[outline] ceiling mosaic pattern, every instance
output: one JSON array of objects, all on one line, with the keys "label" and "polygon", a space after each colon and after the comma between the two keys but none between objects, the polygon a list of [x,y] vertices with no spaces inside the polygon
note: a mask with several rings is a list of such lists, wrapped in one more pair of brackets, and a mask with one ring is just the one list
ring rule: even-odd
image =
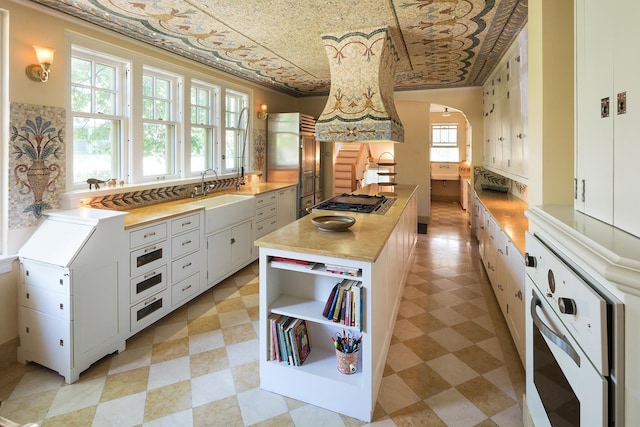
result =
[{"label": "ceiling mosaic pattern", "polygon": [[295,96],[327,95],[330,87],[330,72],[321,34],[388,26],[398,45],[400,57],[395,76],[395,90],[432,89],[482,85],[506,50],[526,23],[528,0],[331,0],[317,1],[283,0],[29,0],[103,27],[261,85]]}]

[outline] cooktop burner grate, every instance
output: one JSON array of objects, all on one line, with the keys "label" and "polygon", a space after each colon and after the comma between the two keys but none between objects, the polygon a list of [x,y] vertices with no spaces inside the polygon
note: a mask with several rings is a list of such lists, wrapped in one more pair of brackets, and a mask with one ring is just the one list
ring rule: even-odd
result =
[{"label": "cooktop burner grate", "polygon": [[360,213],[375,213],[384,214],[388,208],[395,200],[382,196],[370,195],[348,194],[346,193],[325,201],[317,205],[314,209],[325,210]]}]

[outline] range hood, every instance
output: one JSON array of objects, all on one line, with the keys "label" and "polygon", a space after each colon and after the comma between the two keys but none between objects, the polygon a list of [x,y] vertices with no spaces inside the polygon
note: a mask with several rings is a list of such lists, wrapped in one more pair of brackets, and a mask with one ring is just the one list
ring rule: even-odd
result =
[{"label": "range hood", "polygon": [[316,139],[320,141],[343,142],[404,142],[404,129],[395,108],[393,93],[395,70],[399,56],[388,27],[383,27],[342,33],[323,34],[322,38],[330,63],[331,85],[327,104],[316,123]]}]

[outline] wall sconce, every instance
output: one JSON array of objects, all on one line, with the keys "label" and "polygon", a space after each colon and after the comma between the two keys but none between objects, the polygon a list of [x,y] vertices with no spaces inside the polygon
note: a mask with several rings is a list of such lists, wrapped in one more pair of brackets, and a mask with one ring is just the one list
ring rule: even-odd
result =
[{"label": "wall sconce", "polygon": [[56,49],[48,46],[40,45],[34,45],[33,47],[36,53],[37,59],[39,64],[32,64],[26,67],[25,71],[29,79],[38,82],[47,82],[49,76],[51,65],[53,61],[54,53]]},{"label": "wall sconce", "polygon": [[261,120],[265,120],[266,119],[268,115],[267,110],[268,107],[267,104],[261,104],[260,109],[261,110],[257,112],[257,118]]}]

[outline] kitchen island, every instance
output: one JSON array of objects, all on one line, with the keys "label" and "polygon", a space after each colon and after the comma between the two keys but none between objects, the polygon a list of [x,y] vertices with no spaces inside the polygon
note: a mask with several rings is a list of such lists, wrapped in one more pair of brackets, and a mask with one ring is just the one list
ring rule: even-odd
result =
[{"label": "kitchen island", "polygon": [[[404,284],[417,238],[417,185],[399,185],[394,187],[394,193],[383,193],[388,197],[397,198],[385,215],[346,213],[357,221],[352,227],[342,232],[329,232],[318,230],[311,220],[320,215],[343,215],[343,212],[317,211],[259,239],[255,243],[260,249],[260,340],[259,355],[261,388],[365,421],[371,421],[383,374],[396,316],[399,308]],[[293,367],[286,361],[273,360],[270,317],[275,315],[288,316],[306,321],[311,341],[311,352],[302,365]],[[361,301],[362,315],[358,326],[348,326],[323,317],[325,304],[334,286],[345,279],[354,280],[354,284],[362,288]],[[362,337],[356,372],[351,375],[338,372],[333,337],[344,330],[353,336]],[[379,193],[378,185],[370,185],[357,193],[374,195]],[[334,272],[336,266],[351,271],[353,275],[345,275]],[[274,262],[274,257],[289,259],[293,262]]]}]

